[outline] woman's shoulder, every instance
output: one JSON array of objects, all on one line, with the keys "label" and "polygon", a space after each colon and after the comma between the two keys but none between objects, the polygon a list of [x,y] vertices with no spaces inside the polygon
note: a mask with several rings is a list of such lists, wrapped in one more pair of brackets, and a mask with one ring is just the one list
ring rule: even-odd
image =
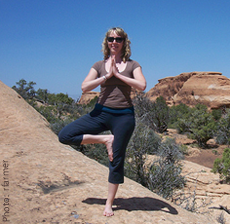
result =
[{"label": "woman's shoulder", "polygon": [[137,61],[130,59],[126,62],[129,64],[130,64],[130,66],[134,69],[138,67],[141,67],[139,63]]},{"label": "woman's shoulder", "polygon": [[100,60],[100,61],[95,62],[92,67],[93,68],[97,70],[99,70],[100,69],[103,64],[104,66],[105,61],[104,60]]}]

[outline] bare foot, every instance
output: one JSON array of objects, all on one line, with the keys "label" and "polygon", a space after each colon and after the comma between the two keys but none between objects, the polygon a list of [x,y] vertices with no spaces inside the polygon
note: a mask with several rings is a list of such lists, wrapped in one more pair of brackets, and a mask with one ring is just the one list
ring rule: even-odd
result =
[{"label": "bare foot", "polygon": [[114,215],[114,213],[112,209],[112,206],[106,204],[105,209],[103,213],[103,215],[109,217]]},{"label": "bare foot", "polygon": [[105,143],[108,153],[109,160],[112,162],[113,160],[113,149],[112,145],[113,147],[114,136],[113,135],[109,135],[107,141],[106,139]]}]

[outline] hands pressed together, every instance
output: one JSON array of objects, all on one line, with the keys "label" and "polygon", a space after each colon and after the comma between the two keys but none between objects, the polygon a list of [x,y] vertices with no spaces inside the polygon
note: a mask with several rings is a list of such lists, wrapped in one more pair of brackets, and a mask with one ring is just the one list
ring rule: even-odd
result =
[{"label": "hands pressed together", "polygon": [[116,65],[116,63],[115,56],[112,56],[111,65],[109,71],[109,73],[105,75],[106,79],[108,79],[112,77],[113,76],[118,77],[119,71]]}]

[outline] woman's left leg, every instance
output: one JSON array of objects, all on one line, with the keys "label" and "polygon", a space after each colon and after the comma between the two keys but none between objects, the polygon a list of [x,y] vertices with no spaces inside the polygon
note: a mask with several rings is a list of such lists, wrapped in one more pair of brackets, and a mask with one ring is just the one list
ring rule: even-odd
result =
[{"label": "woman's left leg", "polygon": [[126,149],[133,132],[135,127],[135,119],[134,114],[126,114],[122,115],[118,115],[113,117],[111,124],[112,122],[112,126],[110,129],[113,135],[114,135],[113,150],[113,160],[109,165],[109,181],[110,183],[119,184],[124,182],[124,164]]},{"label": "woman's left leg", "polygon": [[116,184],[108,183],[108,194],[106,202],[105,209],[103,215],[106,216],[113,216],[114,214],[113,210],[112,209],[113,202],[118,188],[119,184]]},{"label": "woman's left leg", "polygon": [[118,189],[119,184],[124,182],[124,164],[126,148],[131,137],[134,129],[135,127],[135,119],[133,114],[126,114],[124,115],[115,115],[112,120],[111,123],[111,128],[110,126],[113,136],[114,134],[113,151],[113,160],[110,164],[109,169],[110,170],[109,177],[108,191],[108,195],[104,212],[104,215],[108,216],[112,216],[114,214],[112,208],[113,202]]}]

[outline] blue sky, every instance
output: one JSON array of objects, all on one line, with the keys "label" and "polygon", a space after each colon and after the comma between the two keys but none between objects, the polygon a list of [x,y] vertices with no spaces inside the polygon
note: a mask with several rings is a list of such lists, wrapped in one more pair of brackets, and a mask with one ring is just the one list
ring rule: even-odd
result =
[{"label": "blue sky", "polygon": [[[104,59],[101,50],[101,43],[107,30],[114,26],[120,26],[127,32],[131,40],[132,58],[140,63],[147,81],[147,91],[156,85],[160,79],[170,76],[176,76],[183,72],[202,71],[213,71],[222,72],[224,76],[230,78],[230,0],[224,0],[119,0],[113,1],[95,0],[0,0],[0,80],[11,88],[19,79],[24,79],[28,82],[33,81],[37,83],[35,89],[47,89],[52,93],[66,93],[75,98],[81,95],[81,84],[93,64],[97,61]],[[99,91],[98,87],[95,91]]]}]

